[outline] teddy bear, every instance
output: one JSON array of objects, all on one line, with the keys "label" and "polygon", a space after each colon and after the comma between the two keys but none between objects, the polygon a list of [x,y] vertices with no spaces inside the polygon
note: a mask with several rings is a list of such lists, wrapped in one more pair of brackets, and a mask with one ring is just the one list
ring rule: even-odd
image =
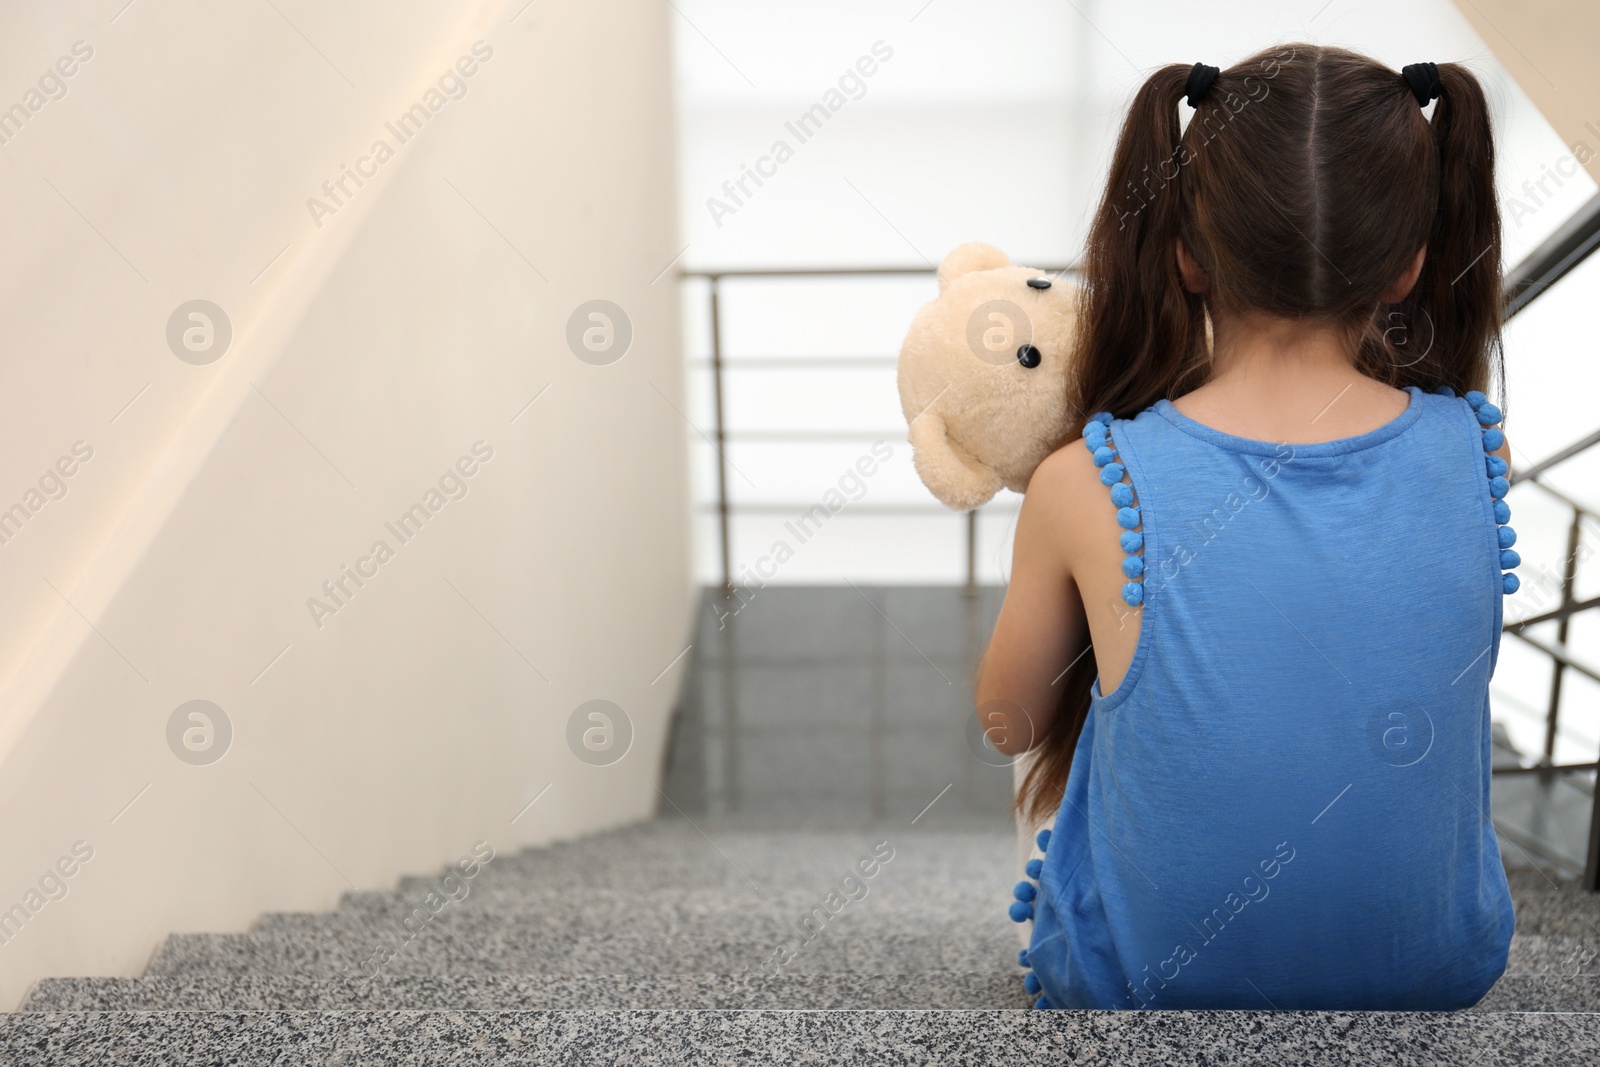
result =
[{"label": "teddy bear", "polygon": [[985,243],[966,243],[949,252],[938,268],[938,296],[917,311],[898,357],[898,389],[918,475],[935,497],[955,511],[970,511],[989,501],[1002,487],[1023,493],[1036,467],[1073,429],[1066,388],[1074,349],[1077,288],[1057,276],[1012,263],[1005,253]]}]

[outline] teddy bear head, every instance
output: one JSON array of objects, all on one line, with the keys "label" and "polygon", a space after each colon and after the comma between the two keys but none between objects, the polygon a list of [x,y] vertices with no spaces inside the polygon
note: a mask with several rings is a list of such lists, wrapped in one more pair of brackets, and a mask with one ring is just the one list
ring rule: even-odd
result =
[{"label": "teddy bear head", "polygon": [[1075,287],[1058,276],[1012,263],[1002,251],[983,243],[961,244],[945,257],[938,270],[939,295],[918,310],[898,358],[898,390],[919,477],[940,501],[958,511],[972,510],[991,499],[1002,487],[1022,493],[1040,461],[1057,447],[1072,427],[1066,389],[1074,351],[1077,296]]}]

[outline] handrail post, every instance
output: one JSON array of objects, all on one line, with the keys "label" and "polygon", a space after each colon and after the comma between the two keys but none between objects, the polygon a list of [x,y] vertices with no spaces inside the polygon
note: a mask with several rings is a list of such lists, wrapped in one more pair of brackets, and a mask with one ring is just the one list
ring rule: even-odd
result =
[{"label": "handrail post", "polygon": [[731,562],[729,506],[727,483],[726,437],[724,416],[723,369],[720,330],[719,288],[720,276],[711,275],[709,279],[710,291],[711,349],[713,392],[714,441],[717,454],[717,506],[719,521],[720,556],[723,594],[726,598],[733,593]]},{"label": "handrail post", "polygon": [[[1575,601],[1577,557],[1582,530],[1581,526],[1582,512],[1574,508],[1569,533],[1561,587],[1561,609],[1569,608]],[[1557,658],[1553,662],[1552,678],[1547,710],[1544,758],[1546,763],[1554,763],[1554,751],[1558,730],[1558,719],[1566,664]],[[1569,613],[1559,620],[1556,638],[1556,646],[1564,656],[1567,652],[1568,636],[1571,617]]]},{"label": "handrail post", "polygon": [[1586,862],[1581,884],[1584,889],[1590,892],[1600,892],[1600,770],[1597,770],[1597,784],[1593,795]]},{"label": "handrail post", "polygon": [[966,529],[965,533],[966,549],[966,577],[964,591],[966,596],[973,597],[978,594],[976,571],[977,561],[977,508],[966,513]]},{"label": "handrail post", "polygon": [[[1582,888],[1590,892],[1600,892],[1600,769],[1597,773],[1591,804],[1591,814],[1584,871],[1581,882]],[[1571,606],[1575,595],[1583,513],[1579,508],[1574,508],[1574,520],[1569,532],[1569,548],[1563,586],[1563,607]],[[1565,652],[1568,626],[1571,616],[1567,615],[1561,619],[1558,635],[1561,647]]]}]

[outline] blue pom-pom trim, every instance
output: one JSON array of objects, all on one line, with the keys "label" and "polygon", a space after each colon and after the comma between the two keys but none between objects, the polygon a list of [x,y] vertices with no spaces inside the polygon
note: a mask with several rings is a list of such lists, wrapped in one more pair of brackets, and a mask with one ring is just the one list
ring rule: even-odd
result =
[{"label": "blue pom-pom trim", "polygon": [[1042,991],[1042,984],[1036,975],[1031,972],[1024,977],[1024,987],[1030,995],[1039,995]]},{"label": "blue pom-pom trim", "polygon": [[1432,390],[1435,394],[1451,397],[1456,395],[1453,389],[1447,385],[1441,385]]},{"label": "blue pom-pom trim", "polygon": [[[1494,519],[1498,527],[1496,535],[1499,549],[1499,564],[1504,573],[1520,565],[1521,555],[1511,549],[1516,541],[1516,533],[1508,524],[1512,514],[1504,499],[1510,488],[1508,464],[1502,457],[1492,454],[1506,443],[1504,433],[1497,425],[1503,417],[1503,412],[1480,391],[1471,391],[1464,396],[1475,413],[1477,422],[1483,427],[1482,444],[1486,453],[1485,466],[1488,477]],[[1509,596],[1520,588],[1520,581],[1515,574],[1502,573],[1502,591]]]},{"label": "blue pom-pom trim", "polygon": [[1053,1007],[1046,997],[1041,997],[1034,1003],[1034,1008],[1037,1010],[1048,1010]]},{"label": "blue pom-pom trim", "polygon": [[1111,412],[1103,411],[1095,414],[1091,417],[1092,421],[1098,422],[1109,427],[1114,417]]},{"label": "blue pom-pom trim", "polygon": [[[1033,857],[1024,865],[1028,878],[1017,882],[1013,888],[1014,902],[1008,907],[1008,915],[1015,922],[1020,923],[1034,919],[1033,902],[1038,898],[1039,888],[1030,880],[1041,877],[1044,861]],[[1043,829],[1036,835],[1036,842],[1041,851],[1047,848],[1050,837],[1050,829]],[[1028,967],[1030,958],[1027,948],[1019,951],[1018,960],[1019,966]]]},{"label": "blue pom-pom trim", "polygon": [[1027,949],[1020,949],[1018,955],[1018,965],[1026,969],[1029,965],[1029,954]]},{"label": "blue pom-pom trim", "polygon": [[[1126,555],[1121,565],[1124,576],[1131,579],[1141,578],[1145,570],[1144,560],[1138,555],[1144,544],[1143,535],[1133,531],[1140,525],[1140,515],[1131,486],[1122,481],[1127,472],[1125,465],[1117,461],[1117,453],[1106,429],[1112,422],[1111,414],[1101,412],[1085,425],[1083,433],[1102,483],[1110,488],[1110,498],[1117,511],[1117,522],[1126,532],[1118,539]],[[1139,606],[1143,600],[1142,583],[1131,581],[1123,587],[1123,599],[1132,606]]]}]

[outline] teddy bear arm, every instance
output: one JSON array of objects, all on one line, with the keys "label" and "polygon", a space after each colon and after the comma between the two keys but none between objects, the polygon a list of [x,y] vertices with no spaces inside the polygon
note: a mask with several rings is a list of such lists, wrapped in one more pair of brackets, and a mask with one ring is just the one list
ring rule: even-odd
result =
[{"label": "teddy bear arm", "polygon": [[926,411],[911,423],[909,437],[913,450],[913,461],[919,477],[940,501],[958,511],[969,511],[990,500],[1003,486],[1001,477],[949,438],[944,420],[936,411]]}]

